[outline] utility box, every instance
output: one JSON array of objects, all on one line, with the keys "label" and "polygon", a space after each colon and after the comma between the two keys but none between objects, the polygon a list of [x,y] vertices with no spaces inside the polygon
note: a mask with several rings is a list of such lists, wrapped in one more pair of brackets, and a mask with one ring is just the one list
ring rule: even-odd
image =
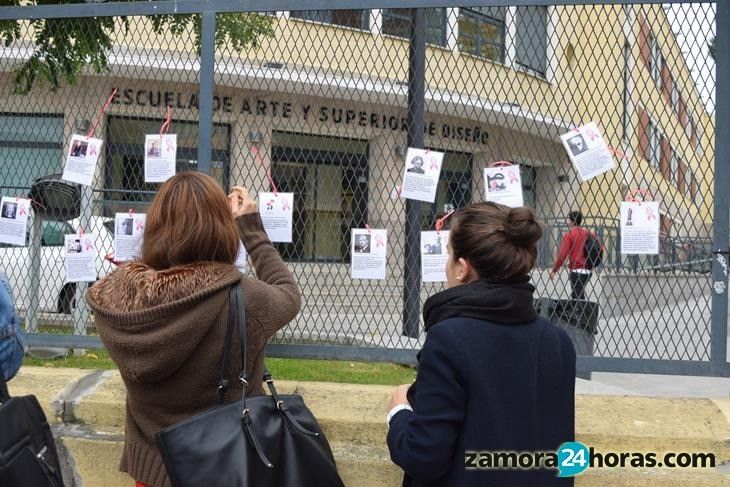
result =
[{"label": "utility box", "polygon": [[[575,348],[577,355],[593,356],[598,325],[600,308],[598,303],[585,300],[558,300],[550,298],[539,298],[536,302],[536,310],[539,315],[547,319],[567,332]],[[576,376],[587,380],[591,380],[591,371],[576,369]]]}]

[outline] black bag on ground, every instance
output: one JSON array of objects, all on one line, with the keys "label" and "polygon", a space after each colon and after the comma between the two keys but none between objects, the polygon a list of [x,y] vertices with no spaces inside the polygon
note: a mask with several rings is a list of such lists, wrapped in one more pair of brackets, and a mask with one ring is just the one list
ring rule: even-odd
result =
[{"label": "black bag on ground", "polygon": [[3,375],[0,372],[0,487],[63,487],[63,480],[54,439],[45,415],[36,397],[32,395],[20,397],[10,397]]},{"label": "black bag on ground", "polygon": [[164,429],[155,436],[173,487],[250,487],[307,487],[312,486],[343,487],[329,444],[315,418],[298,395],[278,395],[267,369],[264,378],[272,395],[246,398],[245,389],[241,400],[222,404],[227,381],[226,374],[233,329],[237,326],[241,345],[242,371],[239,377],[246,385],[246,350],[245,311],[240,283],[231,288],[228,320],[218,390],[219,405],[207,411]]}]

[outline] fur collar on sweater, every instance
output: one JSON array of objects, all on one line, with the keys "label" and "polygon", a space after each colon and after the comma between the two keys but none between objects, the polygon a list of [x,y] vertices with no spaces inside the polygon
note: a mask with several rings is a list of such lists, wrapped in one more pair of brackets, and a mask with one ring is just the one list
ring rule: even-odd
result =
[{"label": "fur collar on sweater", "polygon": [[144,310],[157,306],[177,301],[208,289],[214,291],[228,286],[242,277],[233,265],[215,262],[203,262],[177,266],[163,270],[156,270],[140,262],[136,261],[122,266],[116,271],[101,280],[89,289],[88,296],[94,307],[107,309],[119,313],[126,313]]}]

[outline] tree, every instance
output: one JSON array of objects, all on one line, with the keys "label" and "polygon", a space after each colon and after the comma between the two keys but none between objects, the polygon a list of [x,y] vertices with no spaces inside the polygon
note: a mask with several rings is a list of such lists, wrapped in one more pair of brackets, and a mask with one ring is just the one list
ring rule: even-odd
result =
[{"label": "tree", "polygon": [[[113,46],[114,34],[130,34],[131,19],[127,17],[86,17],[81,18],[47,19],[34,19],[23,22],[11,20],[0,21],[0,39],[6,47],[30,40],[28,32],[32,34],[33,50],[31,56],[13,69],[13,92],[25,95],[32,90],[38,80],[48,81],[54,91],[64,83],[74,84],[82,71],[88,66],[97,74],[107,71],[109,67],[108,55]],[[217,48],[228,43],[237,51],[258,47],[261,36],[273,36],[273,17],[254,13],[223,13],[217,15],[216,42]],[[201,52],[201,14],[161,15],[148,17],[155,34],[159,35],[168,34],[179,37],[192,30],[196,51]],[[61,3],[84,3],[84,0],[30,0],[36,4]],[[28,4],[28,0],[0,0],[0,7]]]}]

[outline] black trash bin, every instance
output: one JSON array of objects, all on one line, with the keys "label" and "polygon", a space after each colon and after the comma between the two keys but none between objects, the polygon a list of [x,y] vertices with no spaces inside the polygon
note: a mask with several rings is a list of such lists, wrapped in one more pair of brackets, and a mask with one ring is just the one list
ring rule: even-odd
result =
[{"label": "black trash bin", "polygon": [[[550,298],[539,298],[536,303],[536,309],[539,314],[566,331],[574,345],[577,355],[593,356],[600,309],[598,303],[585,300],[558,300]],[[576,377],[591,380],[591,375],[590,371],[576,368]]]}]

